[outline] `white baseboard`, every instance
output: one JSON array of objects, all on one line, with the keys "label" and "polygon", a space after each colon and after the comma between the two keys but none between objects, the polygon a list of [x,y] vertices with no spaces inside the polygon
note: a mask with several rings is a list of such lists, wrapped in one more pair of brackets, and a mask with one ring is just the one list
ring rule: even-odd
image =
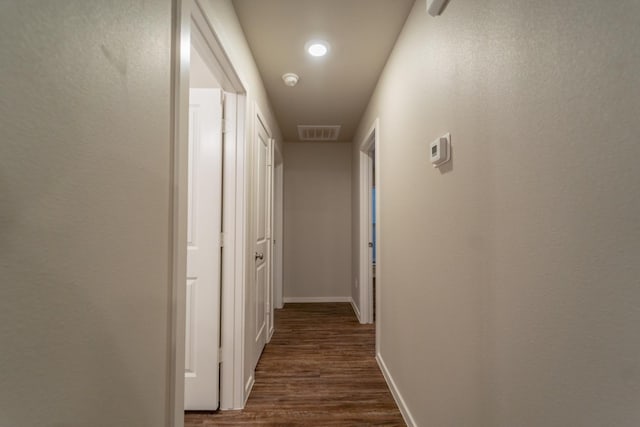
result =
[{"label": "white baseboard", "polygon": [[246,407],[246,404],[251,392],[253,387],[255,383],[255,376],[256,375],[252,374],[245,385],[245,391],[243,408]]},{"label": "white baseboard", "polygon": [[318,303],[345,302],[350,303],[354,311],[359,322],[363,324],[361,317],[360,311],[352,297],[284,297],[283,299],[284,303]]},{"label": "white baseboard", "polygon": [[350,302],[352,307],[354,311],[359,322],[359,323],[363,324],[360,312],[352,297],[350,300]]},{"label": "white baseboard", "polygon": [[417,427],[417,423],[416,423],[407,406],[390,373],[379,352],[376,355],[376,360],[381,370],[383,375],[395,401],[399,408],[404,420],[408,427]]},{"label": "white baseboard", "polygon": [[284,303],[321,303],[342,302],[351,302],[351,297],[284,297],[283,299]]}]

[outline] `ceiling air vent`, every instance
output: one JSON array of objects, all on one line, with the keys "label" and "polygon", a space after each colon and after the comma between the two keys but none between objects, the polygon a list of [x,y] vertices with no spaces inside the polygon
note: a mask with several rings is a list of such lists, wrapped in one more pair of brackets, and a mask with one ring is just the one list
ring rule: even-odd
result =
[{"label": "ceiling air vent", "polygon": [[298,125],[298,133],[300,141],[337,141],[341,129],[341,125]]}]

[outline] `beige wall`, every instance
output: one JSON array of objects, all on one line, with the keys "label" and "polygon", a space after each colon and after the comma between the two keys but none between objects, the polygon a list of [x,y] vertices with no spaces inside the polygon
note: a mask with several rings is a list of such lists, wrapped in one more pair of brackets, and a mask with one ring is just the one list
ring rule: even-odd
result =
[{"label": "beige wall", "polygon": [[[441,18],[429,18],[423,0],[417,2],[391,56],[361,124],[357,144],[376,117],[381,117],[380,218],[381,354],[417,425],[511,427],[609,426],[630,427],[640,425],[640,341],[637,334],[640,323],[640,197],[637,186],[640,181],[640,96],[638,80],[640,73],[640,3],[634,0],[604,3],[596,0],[544,1],[452,0]],[[425,143],[451,131],[453,147],[453,161],[439,171],[429,165]],[[359,175],[354,154],[354,180]]]},{"label": "beige wall", "polygon": [[284,186],[284,298],[350,297],[351,253],[351,144],[337,143],[285,143]]},{"label": "beige wall", "polygon": [[0,389],[0,426],[137,426],[156,427],[166,425],[169,361],[168,322],[170,286],[171,163],[170,124],[171,2],[118,1],[107,3],[68,0],[64,2],[3,1],[0,7],[0,127]]},{"label": "beige wall", "polygon": [[189,84],[190,88],[220,88],[221,86],[196,48],[192,44],[190,51],[190,55]]}]

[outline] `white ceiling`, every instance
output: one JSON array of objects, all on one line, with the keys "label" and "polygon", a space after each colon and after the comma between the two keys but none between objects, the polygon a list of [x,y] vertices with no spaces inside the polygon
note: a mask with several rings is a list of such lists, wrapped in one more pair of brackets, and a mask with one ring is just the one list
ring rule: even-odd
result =
[{"label": "white ceiling", "polygon": [[[261,74],[285,141],[292,142],[298,141],[297,125],[342,125],[339,141],[351,141],[386,61],[415,0],[233,0],[233,4]],[[329,42],[331,48],[327,57],[313,58],[304,51],[305,43],[312,39],[323,39]],[[293,72],[301,77],[296,87],[285,87],[281,77],[286,72]]]}]

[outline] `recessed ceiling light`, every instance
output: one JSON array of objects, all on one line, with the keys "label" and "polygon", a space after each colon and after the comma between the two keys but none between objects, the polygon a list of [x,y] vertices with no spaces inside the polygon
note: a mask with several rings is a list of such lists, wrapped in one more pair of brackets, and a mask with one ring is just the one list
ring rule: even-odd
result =
[{"label": "recessed ceiling light", "polygon": [[324,56],[328,53],[329,49],[329,45],[326,41],[320,40],[311,40],[305,44],[305,48],[307,52],[311,55],[315,57],[319,57]]}]

